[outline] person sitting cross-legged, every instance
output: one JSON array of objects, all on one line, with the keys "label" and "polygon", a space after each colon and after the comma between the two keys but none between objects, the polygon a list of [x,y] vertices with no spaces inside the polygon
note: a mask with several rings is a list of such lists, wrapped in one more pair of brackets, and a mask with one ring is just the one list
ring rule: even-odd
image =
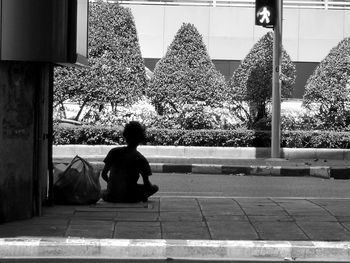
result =
[{"label": "person sitting cross-legged", "polygon": [[[146,202],[148,198],[159,190],[158,186],[151,184],[149,178],[152,174],[148,160],[137,150],[138,145],[145,140],[145,128],[138,122],[132,121],[124,127],[123,135],[127,143],[127,146],[114,148],[110,150],[104,160],[105,165],[102,172],[102,177],[107,183],[107,189],[102,191],[102,200],[109,202],[125,202],[129,203],[136,202]],[[140,175],[142,176],[143,184],[137,184]]]}]

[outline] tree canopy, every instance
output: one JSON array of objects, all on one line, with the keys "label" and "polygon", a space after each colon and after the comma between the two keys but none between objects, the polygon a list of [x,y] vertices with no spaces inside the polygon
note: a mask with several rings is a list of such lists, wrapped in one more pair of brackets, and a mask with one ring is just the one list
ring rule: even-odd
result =
[{"label": "tree canopy", "polygon": [[139,99],[145,91],[146,85],[146,79],[144,63],[142,58],[133,16],[130,9],[122,7],[117,4],[99,1],[90,4],[89,13],[89,68],[70,68],[56,67],[55,71],[54,88],[54,100],[57,104],[62,103],[66,100],[69,99],[79,103],[83,107],[87,105],[92,106],[108,102],[113,105],[124,104],[129,104]]},{"label": "tree canopy", "polygon": [[[249,111],[244,111],[243,106],[238,108],[246,113],[241,117],[248,121],[248,126],[252,126],[261,119],[267,117],[267,111],[266,106],[267,102],[271,100],[272,92],[272,81],[273,47],[273,33],[269,32],[262,37],[252,48],[248,54],[243,60],[230,79],[231,94],[233,101],[244,102],[248,103],[249,107]],[[284,98],[292,96],[291,95],[296,76],[296,71],[295,67],[286,51],[282,48],[282,67],[280,77],[282,83],[281,92]]]},{"label": "tree canopy", "polygon": [[303,100],[304,105],[308,108],[316,111],[315,118],[319,119],[326,129],[327,128],[342,129],[350,125],[350,38],[344,38],[337,46],[330,50],[329,54],[322,60],[308,80],[306,84]]},{"label": "tree canopy", "polygon": [[158,61],[155,67],[153,78],[150,82],[147,94],[151,99],[155,106],[159,114],[163,114],[177,112],[186,104],[192,104],[195,102],[205,102],[208,106],[217,105],[224,100],[227,90],[224,77],[219,71],[217,71],[209,56],[201,35],[193,24],[187,23],[183,23],[181,27],[176,34],[164,57]]}]

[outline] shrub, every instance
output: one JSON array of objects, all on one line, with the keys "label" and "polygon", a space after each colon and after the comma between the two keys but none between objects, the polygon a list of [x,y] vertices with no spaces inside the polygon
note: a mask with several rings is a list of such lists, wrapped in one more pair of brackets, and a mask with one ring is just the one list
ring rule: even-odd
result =
[{"label": "shrub", "polygon": [[116,127],[121,126],[125,126],[125,124],[131,121],[138,121],[147,127],[152,127],[157,120],[158,120],[158,116],[153,106],[149,103],[148,99],[144,97],[143,99],[128,107],[123,106],[119,106],[112,110],[108,107],[105,107],[97,116],[93,116],[90,118],[85,118],[84,122],[91,125],[102,126],[112,126]]},{"label": "shrub", "polygon": [[147,94],[151,99],[156,108],[157,112],[161,115],[172,113],[179,113],[182,107],[187,104],[192,104],[198,102],[206,102],[207,105],[214,106],[218,106],[225,98],[227,94],[227,88],[223,75],[217,71],[209,56],[201,35],[193,24],[188,24],[184,23],[179,30],[163,58],[159,60],[155,67],[153,76],[148,87]]},{"label": "shrub", "polygon": [[[243,129],[229,130],[194,130],[172,129],[147,129],[147,144],[152,145],[196,146],[212,146],[235,147],[270,147],[271,135],[270,131],[256,131]],[[73,127],[63,127],[59,125],[55,125],[54,134],[54,144],[88,144],[92,145],[99,144],[109,144],[120,145],[125,144],[122,134],[121,128],[85,126]],[[339,148],[350,149],[350,132],[318,131],[283,131],[281,138],[281,146],[291,148]]]},{"label": "shrub", "polygon": [[[245,120],[249,128],[254,128],[255,123],[259,121],[266,123],[268,116],[267,103],[271,100],[272,92],[272,65],[273,43],[273,35],[271,31],[262,37],[253,47],[234,73],[230,80],[230,86],[233,103],[236,104],[238,111],[243,113],[241,118]],[[281,89],[282,97],[286,98],[291,96],[292,89],[296,78],[296,71],[295,67],[286,51],[283,48],[282,53],[282,71],[280,75],[282,85]],[[244,107],[236,102],[245,102],[249,105],[249,110],[245,110]],[[261,126],[267,126],[265,124]]]},{"label": "shrub", "polygon": [[205,107],[205,104],[201,103],[196,103],[198,104],[186,105],[182,108],[182,109],[180,114],[178,118],[179,124],[181,128],[189,130],[190,129],[209,129],[218,128],[220,120],[218,116],[214,113],[207,108],[209,107]]},{"label": "shrub", "polygon": [[[78,103],[81,108],[90,108],[94,113],[89,115],[99,114],[99,108],[104,104],[111,103],[113,108],[118,105],[129,105],[138,100],[145,91],[146,85],[146,78],[144,62],[141,53],[133,16],[130,10],[117,4],[99,1],[89,4],[89,68],[63,67],[56,67],[54,78],[54,102],[55,106],[62,105],[68,99]],[[81,120],[81,110],[74,119]]]},{"label": "shrub", "polygon": [[303,99],[304,104],[308,109],[317,111],[315,116],[323,125],[322,129],[329,129],[342,130],[350,125],[350,38],[345,38],[335,47],[329,53],[324,60],[323,59],[308,80],[305,89],[305,93]]}]

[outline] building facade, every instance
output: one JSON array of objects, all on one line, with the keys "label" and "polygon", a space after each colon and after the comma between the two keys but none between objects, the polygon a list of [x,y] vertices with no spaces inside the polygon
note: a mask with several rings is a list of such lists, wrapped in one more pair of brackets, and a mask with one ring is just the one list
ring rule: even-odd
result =
[{"label": "building facade", "polygon": [[[218,0],[214,1],[184,0],[179,0],[175,2],[168,2],[156,0],[142,1],[128,1],[119,2],[124,6],[131,8],[135,21],[142,53],[147,67],[152,70],[159,59],[164,56],[177,31],[184,22],[194,24],[202,35],[210,56],[217,68],[228,79],[256,42],[271,29],[255,26],[255,10],[254,1],[246,0]],[[283,46],[296,65],[297,77],[293,95],[294,98],[302,98],[306,81],[320,61],[343,39],[350,36],[350,1],[323,0],[301,1],[285,1],[283,13]]]}]

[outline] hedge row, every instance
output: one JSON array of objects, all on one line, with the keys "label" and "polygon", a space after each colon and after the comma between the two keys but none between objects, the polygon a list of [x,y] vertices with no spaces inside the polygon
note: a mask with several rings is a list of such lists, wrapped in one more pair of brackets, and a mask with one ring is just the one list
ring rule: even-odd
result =
[{"label": "hedge row", "polygon": [[[270,139],[271,133],[268,131],[257,131],[241,129],[233,130],[185,130],[163,129],[147,129],[147,145],[164,145],[187,146],[209,146],[244,147],[270,147]],[[83,144],[96,145],[111,144],[120,145],[125,144],[122,134],[122,130],[118,128],[99,127],[91,126],[63,127],[55,126],[54,131],[54,144],[58,145],[69,144]],[[312,131],[282,131],[281,146],[291,148],[350,148],[350,132]]]}]

